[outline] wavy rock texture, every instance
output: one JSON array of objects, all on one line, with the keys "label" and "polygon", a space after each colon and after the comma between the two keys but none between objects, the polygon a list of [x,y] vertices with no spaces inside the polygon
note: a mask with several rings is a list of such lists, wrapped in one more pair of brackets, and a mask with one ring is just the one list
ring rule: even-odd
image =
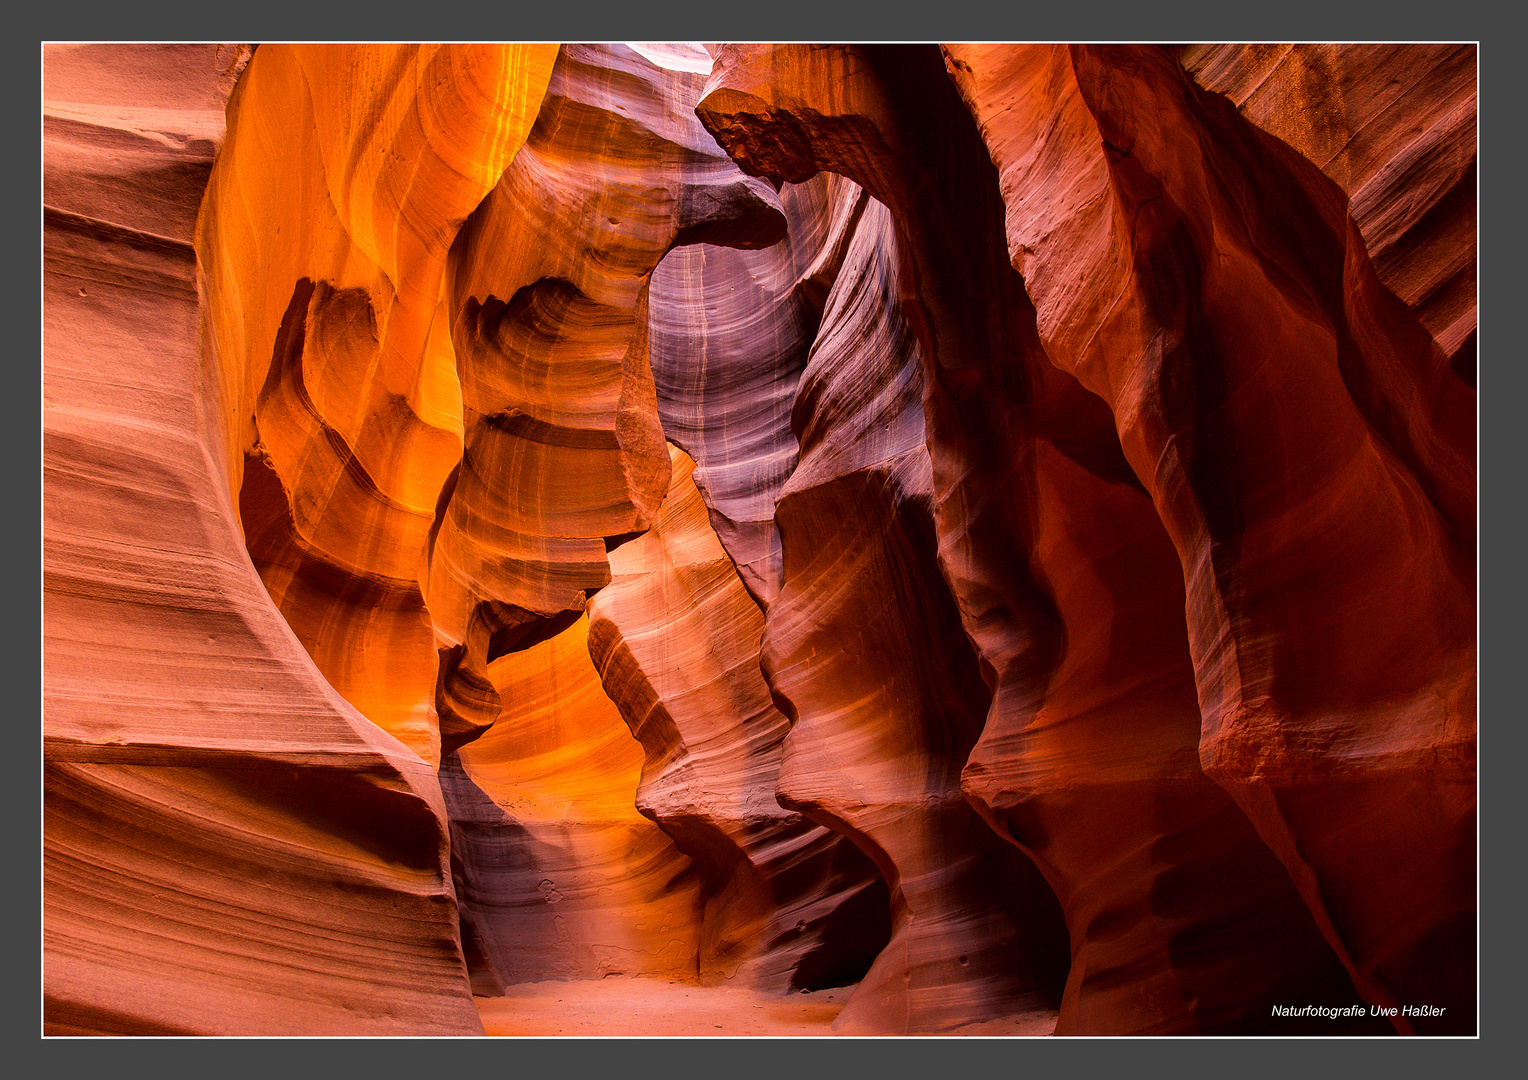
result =
[{"label": "wavy rock texture", "polygon": [[671,487],[651,531],[611,553],[612,583],[591,600],[589,650],[607,691],[646,753],[635,805],[692,857],[703,879],[704,900],[698,968],[703,981],[778,990],[817,989],[858,980],[888,940],[889,898],[874,866],[849,841],[782,807],[774,797],[788,721],[775,707],[758,665],[763,618],[713,531],[687,456],[675,450]]},{"label": "wavy rock texture", "polygon": [[1472,45],[1304,45],[1198,45],[1184,50],[1179,60],[1200,86],[1228,96],[1245,117],[1303,154],[1343,189],[1373,268],[1383,284],[1409,305],[1464,379],[1474,385],[1476,309],[1476,48]]},{"label": "wavy rock texture", "polygon": [[1184,570],[1188,639],[1202,719],[1199,755],[1204,771],[1228,790],[1286,866],[1317,922],[1367,1000],[1384,1005],[1448,997],[1446,1019],[1415,1023],[1421,1032],[1473,1029],[1474,821],[1473,393],[1416,315],[1376,277],[1344,191],[1310,161],[1243,119],[1225,99],[1200,90],[1163,49],[950,47],[951,66],[1002,175],[1009,251],[1034,301],[1045,354],[1110,405],[1125,456],[1156,507]]},{"label": "wavy rock texture", "polygon": [[[784,588],[769,609],[763,660],[773,689],[794,720],[780,781],[780,798],[855,838],[877,861],[893,890],[893,938],[838,1019],[844,1032],[938,1030],[1042,1001],[1059,975],[1059,918],[1054,899],[1027,859],[995,843],[964,801],[958,777],[990,701],[935,563],[932,472],[925,442],[920,349],[898,303],[906,248],[896,240],[887,207],[869,199],[852,217],[853,237],[792,410],[802,458],[780,496],[775,516],[783,537]],[[724,47],[699,112],[746,170],[802,183],[827,165],[882,198],[912,204],[894,157],[859,107],[840,108],[839,94],[874,93],[877,84],[849,77],[851,50]]]},{"label": "wavy rock texture", "polygon": [[[1344,1000],[1353,992],[1243,817],[1203,781],[1192,758],[1198,726],[1183,635],[1171,548],[1110,433],[1107,414],[1073,382],[1054,378],[1018,281],[1000,262],[1002,209],[986,157],[927,58],[829,48],[759,47],[722,51],[701,115],[745,167],[798,181],[817,168],[837,168],[895,203],[912,252],[935,381],[926,400],[939,501],[941,560],[996,691],[986,730],[967,772],[966,789],[1004,831],[1037,855],[1069,911],[1075,956],[1059,1030],[1238,1030],[1267,1016],[1268,1005],[1291,993]],[[993,81],[1012,94],[1029,78],[1046,87],[1056,75],[1039,64],[1033,72],[1008,70]],[[1045,177],[1052,201],[1076,195],[1055,183],[1058,160],[1033,156],[1022,163]],[[1096,867],[1142,850],[1151,858],[1104,882]],[[1024,108],[1016,114],[1053,135],[1056,110]],[[1159,648],[1134,647],[1134,670],[1111,658],[1136,633]],[[1029,570],[1010,555],[1016,540],[1030,549]],[[957,46],[949,50],[956,74],[971,66]],[[1269,924],[1282,927],[1276,949],[1263,937]],[[1213,879],[1225,895],[1207,901],[1203,886]],[[1096,825],[1077,812],[1078,802],[1103,816]],[[1018,480],[1019,499],[1006,505],[1002,493]],[[1068,255],[1093,254],[1074,241]]]},{"label": "wavy rock texture", "polygon": [[784,588],[768,609],[763,655],[772,690],[794,721],[779,782],[780,800],[854,838],[877,861],[893,890],[893,937],[838,1020],[842,1031],[930,1030],[979,1019],[1043,999],[1055,970],[1052,948],[1058,921],[1053,899],[1028,860],[994,842],[962,798],[958,776],[987,707],[987,691],[959,629],[958,614],[937,577],[931,520],[931,478],[924,438],[918,351],[897,306],[899,252],[886,208],[864,197],[849,219],[853,231],[792,410],[802,458],[781,493],[775,516],[783,539]]},{"label": "wavy rock texture", "polygon": [[780,592],[781,550],[773,513],[776,501],[797,460],[797,445],[790,429],[790,413],[826,299],[863,203],[857,186],[833,174],[824,174],[804,184],[783,184],[779,195],[789,224],[785,242],[755,252],[699,245],[673,249],[653,273],[649,300],[650,358],[664,433],[696,461],[694,481],[705,500],[715,531],[754,599],[764,607]]},{"label": "wavy rock texture", "polygon": [[644,754],[606,694],[590,657],[587,617],[581,617],[564,631],[538,644],[495,660],[487,669],[491,685],[509,706],[491,730],[444,760],[441,779],[452,822],[452,856],[462,914],[463,936],[477,993],[500,993],[506,983],[638,974],[675,978],[694,977],[697,966],[699,885],[689,859],[635,807]]},{"label": "wavy rock texture", "polygon": [[[669,460],[647,356],[648,277],[671,246],[707,241],[757,248],[780,240],[786,221],[773,189],[743,175],[708,137],[692,113],[710,58],[698,50],[566,46],[561,50],[539,117],[518,157],[464,227],[452,255],[449,300],[463,399],[466,445],[459,470],[444,487],[429,540],[429,609],[442,654],[438,698],[447,745],[459,744],[466,778],[447,792],[471,826],[457,852],[467,915],[496,976],[504,981],[642,972],[674,975],[696,973],[700,903],[689,861],[633,805],[642,754],[597,681],[586,644],[586,598],[610,582],[607,548],[650,526],[669,487]],[[519,768],[547,778],[560,753],[583,771],[555,781],[562,800],[538,817],[517,810]],[[536,891],[544,875],[560,906],[547,908]],[[524,922],[551,911],[554,931]],[[465,744],[495,722],[485,745]]]},{"label": "wavy rock texture", "polygon": [[267,46],[257,50],[229,107],[235,121],[211,180],[197,243],[212,357],[225,376],[220,430],[236,457],[228,463],[230,489],[237,493],[251,554],[272,597],[329,682],[360,711],[431,763],[439,760],[440,738],[435,708],[437,654],[421,586],[424,556],[441,488],[462,456],[462,403],[442,295],[447,255],[462,223],[498,180],[529,132],[549,79],[556,46]]},{"label": "wavy rock texture", "polygon": [[[1472,1032],[1475,1028],[1474,48],[1467,46],[389,46],[50,46],[45,56],[45,1028],[52,1033],[443,1034],[482,1032],[471,998],[523,982],[633,975],[784,991],[857,982],[835,1030],[879,1034],[961,1030],[1059,1003],[1061,1034]],[[1271,1005],[1446,1005],[1441,1017],[1295,1021]]]},{"label": "wavy rock texture", "polygon": [[[970,613],[966,626],[994,671],[994,704],[965,772],[964,788],[995,826],[1036,857],[1066,909],[1074,949],[1058,1032],[1229,1032],[1265,1029],[1270,1006],[1290,1000],[1352,1002],[1354,990],[1283,871],[1236,807],[1198,768],[1199,712],[1186,636],[1182,571],[1150,500],[1126,465],[1109,412],[1072,378],[1055,370],[1035,333],[1035,313],[1025,296],[1013,311],[1008,338],[959,356],[941,372],[941,395],[931,402],[950,458],[945,561]],[[985,199],[993,214],[984,230],[959,236],[959,252],[1002,248],[991,172],[971,165],[939,185],[953,206]],[[1054,51],[1033,50],[1034,66],[1008,68],[1006,87],[1048,82]],[[1025,544],[1031,577],[1017,573],[1007,549],[1018,538]],[[1009,270],[967,258],[977,281]],[[1016,500],[1001,506],[1002,476],[990,467],[1000,461]],[[1318,1020],[1307,1030],[1332,1031],[1331,1020]],[[969,321],[977,312],[969,306],[951,313]],[[949,47],[957,74],[963,51]]]},{"label": "wavy rock texture", "polygon": [[429,607],[440,646],[454,651],[442,687],[443,700],[471,699],[482,683],[484,667],[545,621],[577,617],[589,594],[608,583],[607,543],[648,527],[667,489],[669,461],[647,358],[648,278],[670,246],[709,241],[761,247],[782,238],[786,221],[772,189],[742,175],[708,137],[692,113],[709,60],[700,50],[644,54],[624,46],[567,46],[561,49],[543,107],[525,148],[463,229],[453,256],[450,290],[451,329],[461,375],[466,440],[460,468],[447,484],[429,540]]},{"label": "wavy rock texture", "polygon": [[223,131],[223,101],[248,52],[232,46],[53,46],[45,52],[44,707],[44,1028],[55,1034],[472,1034],[482,1030],[469,995],[449,874],[445,813],[432,769],[361,715],[331,688],[272,604],[244,548],[224,466],[240,454],[225,443],[218,376],[201,358],[191,226]]}]

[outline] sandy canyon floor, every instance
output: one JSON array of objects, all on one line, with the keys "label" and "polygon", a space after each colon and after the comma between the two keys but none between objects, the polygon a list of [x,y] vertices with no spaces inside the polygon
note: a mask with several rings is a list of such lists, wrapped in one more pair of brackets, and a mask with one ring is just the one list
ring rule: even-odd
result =
[{"label": "sandy canyon floor", "polygon": [[[520,983],[507,988],[505,997],[474,997],[488,1036],[634,1037],[833,1036],[831,1024],[848,999],[853,986],[784,995],[766,994],[742,988],[706,987],[654,979],[612,977],[595,981]],[[1040,1010],[964,1026],[944,1034],[970,1036],[1040,1036],[1053,1034],[1057,1013]]]}]

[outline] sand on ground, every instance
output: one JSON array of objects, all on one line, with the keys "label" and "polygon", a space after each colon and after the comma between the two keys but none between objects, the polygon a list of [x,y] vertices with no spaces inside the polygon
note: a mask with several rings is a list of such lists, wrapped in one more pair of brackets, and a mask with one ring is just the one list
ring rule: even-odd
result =
[{"label": "sand on ground", "polygon": [[[613,1037],[788,1037],[833,1035],[831,1024],[848,999],[853,986],[810,992],[771,994],[740,987],[709,987],[656,979],[612,976],[601,980],[521,983],[508,986],[504,997],[474,997],[488,1036]],[[964,1036],[1040,1036],[1053,1034],[1058,1014],[1051,1010],[1022,1013],[937,1034]]]}]

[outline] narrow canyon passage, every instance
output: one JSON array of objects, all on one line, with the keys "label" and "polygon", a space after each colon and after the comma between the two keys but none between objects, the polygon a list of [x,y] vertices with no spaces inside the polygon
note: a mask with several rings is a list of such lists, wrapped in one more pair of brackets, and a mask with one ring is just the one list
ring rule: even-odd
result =
[{"label": "narrow canyon passage", "polygon": [[605,45],[49,46],[45,53],[44,1025],[49,1034],[712,1036],[1472,1034],[1475,1030],[1475,49],[1466,46]]}]

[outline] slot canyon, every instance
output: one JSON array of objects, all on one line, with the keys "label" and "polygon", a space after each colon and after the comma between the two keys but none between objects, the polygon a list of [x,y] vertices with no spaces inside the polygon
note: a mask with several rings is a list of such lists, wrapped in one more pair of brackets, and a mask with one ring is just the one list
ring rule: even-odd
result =
[{"label": "slot canyon", "polygon": [[1475,1035],[1477,1027],[1476,526],[1476,46],[1466,45],[46,44],[43,50],[43,1034],[53,1035],[1047,1035]]}]

